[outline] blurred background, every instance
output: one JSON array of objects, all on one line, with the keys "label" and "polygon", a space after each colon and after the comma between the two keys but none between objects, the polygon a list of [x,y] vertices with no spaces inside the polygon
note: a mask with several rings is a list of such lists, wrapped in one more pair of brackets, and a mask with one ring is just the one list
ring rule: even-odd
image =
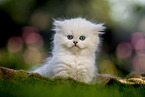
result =
[{"label": "blurred background", "polygon": [[131,72],[145,72],[145,0],[70,0],[11,0],[0,0],[0,66],[4,66],[10,68],[18,70],[21,69],[28,70],[34,66],[39,66],[43,63],[45,58],[51,56],[51,47],[52,37],[54,33],[52,30],[51,32],[53,19],[82,17],[100,23],[104,23],[107,28],[105,31],[105,34],[100,36],[103,40],[100,53],[98,54],[97,65],[98,63],[99,72],[102,73],[111,74],[120,76],[124,76]]}]

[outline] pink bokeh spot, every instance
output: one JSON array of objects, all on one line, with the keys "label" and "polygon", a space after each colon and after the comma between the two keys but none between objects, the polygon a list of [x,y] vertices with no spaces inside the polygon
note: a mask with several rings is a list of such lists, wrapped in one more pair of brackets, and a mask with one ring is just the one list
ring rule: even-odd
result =
[{"label": "pink bokeh spot", "polygon": [[22,38],[17,36],[15,36],[11,37],[8,41],[8,45],[7,43],[8,49],[11,53],[12,52],[18,52],[22,50],[23,48],[23,42]]},{"label": "pink bokeh spot", "polygon": [[145,50],[138,50],[136,51],[137,55],[141,56],[145,56]]},{"label": "pink bokeh spot", "polygon": [[23,55],[25,63],[26,63],[30,65],[39,64],[41,62],[42,56],[40,52],[36,50],[27,49],[26,52],[25,50]]},{"label": "pink bokeh spot", "polygon": [[30,33],[30,35],[29,33],[25,39],[25,41],[29,49],[38,49],[42,47],[44,43],[43,38],[39,35],[41,34],[35,33]]},{"label": "pink bokeh spot", "polygon": [[29,49],[34,49],[32,50],[37,49],[38,49],[42,47],[44,44],[44,42],[42,36],[39,34],[37,29],[33,27],[29,26],[28,27],[24,27],[22,30],[22,36],[26,44]]},{"label": "pink bokeh spot", "polygon": [[135,50],[144,49],[145,48],[145,44],[143,43],[145,43],[145,39],[143,38],[145,38],[145,34],[140,32],[135,32],[137,33],[133,33],[131,36],[131,42]]},{"label": "pink bokeh spot", "polygon": [[145,49],[145,39],[143,38],[139,38],[141,39],[138,39],[134,45],[134,47],[136,50],[140,50]]},{"label": "pink bokeh spot", "polygon": [[42,37],[37,33],[30,33],[30,35],[29,33],[25,39],[26,44],[33,44],[38,42],[42,40]]},{"label": "pink bokeh spot", "polygon": [[132,54],[132,48],[130,43],[128,42],[121,42],[117,47],[117,54],[118,58],[123,59],[130,57]]},{"label": "pink bokeh spot", "polygon": [[35,32],[39,32],[37,28],[29,26],[24,27],[22,29],[22,33],[28,33]]},{"label": "pink bokeh spot", "polygon": [[141,72],[144,72],[145,70],[145,56],[140,56],[136,55],[136,57],[135,55],[132,61],[132,63],[134,70]]}]

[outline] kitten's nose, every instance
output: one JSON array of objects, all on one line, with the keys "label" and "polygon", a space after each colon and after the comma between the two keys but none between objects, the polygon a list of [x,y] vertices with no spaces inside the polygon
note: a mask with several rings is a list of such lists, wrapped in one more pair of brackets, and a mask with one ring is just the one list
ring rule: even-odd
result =
[{"label": "kitten's nose", "polygon": [[74,41],[72,42],[76,45],[78,42],[79,41]]}]

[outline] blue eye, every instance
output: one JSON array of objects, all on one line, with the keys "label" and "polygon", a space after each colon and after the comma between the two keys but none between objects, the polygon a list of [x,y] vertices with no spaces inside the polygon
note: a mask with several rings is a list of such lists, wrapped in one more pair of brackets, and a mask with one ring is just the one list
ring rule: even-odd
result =
[{"label": "blue eye", "polygon": [[68,35],[67,37],[69,40],[73,39],[73,36],[72,35]]},{"label": "blue eye", "polygon": [[86,37],[84,36],[80,36],[80,38],[79,39],[83,41],[83,39],[84,41]]}]

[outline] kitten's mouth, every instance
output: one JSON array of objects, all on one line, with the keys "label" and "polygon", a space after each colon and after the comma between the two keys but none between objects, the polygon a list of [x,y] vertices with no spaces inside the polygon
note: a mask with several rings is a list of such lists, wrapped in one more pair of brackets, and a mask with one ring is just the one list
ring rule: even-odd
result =
[{"label": "kitten's mouth", "polygon": [[78,48],[80,47],[75,44],[73,47]]},{"label": "kitten's mouth", "polygon": [[72,46],[75,48],[79,48],[80,47],[76,45]]},{"label": "kitten's mouth", "polygon": [[66,47],[76,49],[82,49],[79,45],[75,44],[71,45],[66,45]]}]

